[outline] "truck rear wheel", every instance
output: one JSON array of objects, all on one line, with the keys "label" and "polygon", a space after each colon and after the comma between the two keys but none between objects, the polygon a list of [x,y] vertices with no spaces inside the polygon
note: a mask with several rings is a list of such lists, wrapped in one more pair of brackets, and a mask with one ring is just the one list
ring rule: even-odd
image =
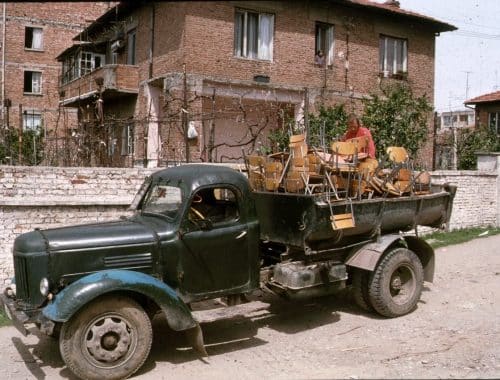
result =
[{"label": "truck rear wheel", "polygon": [[370,300],[369,293],[369,284],[370,276],[371,272],[356,268],[353,268],[352,273],[352,290],[355,301],[358,306],[364,310],[370,312],[374,310]]},{"label": "truck rear wheel", "polygon": [[80,378],[91,379],[121,379],[130,376],[140,368],[147,358],[152,344],[152,331],[151,322],[143,308],[133,300],[122,296],[104,296],[87,305],[62,326],[59,343],[61,356],[71,371]]},{"label": "truck rear wheel", "polygon": [[396,317],[404,315],[408,313],[414,309],[421,295],[423,284],[423,268],[421,262],[414,252],[405,248],[396,248],[385,255],[375,269],[369,288],[369,295],[373,308],[380,314],[387,317]]}]

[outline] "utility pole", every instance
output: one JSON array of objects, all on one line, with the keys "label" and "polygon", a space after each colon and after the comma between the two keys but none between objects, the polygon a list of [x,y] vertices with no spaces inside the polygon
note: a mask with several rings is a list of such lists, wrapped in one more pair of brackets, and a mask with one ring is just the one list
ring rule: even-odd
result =
[{"label": "utility pole", "polygon": [[466,83],[465,96],[465,100],[468,100],[469,84],[469,74],[473,73],[471,72],[473,71],[463,71],[466,75]]}]

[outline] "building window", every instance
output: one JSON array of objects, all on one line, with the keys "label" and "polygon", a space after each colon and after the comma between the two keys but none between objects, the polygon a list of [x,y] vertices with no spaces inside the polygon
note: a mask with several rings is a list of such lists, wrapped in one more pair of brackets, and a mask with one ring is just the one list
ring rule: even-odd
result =
[{"label": "building window", "polygon": [[130,65],[135,65],[136,63],[136,31],[134,28],[132,31],[128,32],[127,37],[127,64]]},{"label": "building window", "polygon": [[122,156],[131,155],[134,153],[134,126],[132,125],[127,125],[122,128],[121,154]]},{"label": "building window", "polygon": [[[333,25],[316,22],[315,37],[315,63],[319,65],[323,65],[326,63],[328,66],[333,64],[334,50],[334,29]],[[323,58],[318,59],[319,53],[320,51]]]},{"label": "building window", "polygon": [[80,77],[87,74],[102,66],[105,61],[105,56],[102,54],[98,54],[90,52],[82,52],[80,59]]},{"label": "building window", "polygon": [[41,72],[31,71],[25,71],[24,74],[24,93],[35,94],[41,94],[41,77],[42,73]]},{"label": "building window", "polygon": [[238,57],[242,57],[251,59],[272,60],[273,56],[274,14],[251,12],[252,11],[237,10],[235,14],[234,43],[234,55]]},{"label": "building window", "polygon": [[405,39],[384,36],[380,36],[380,71],[384,77],[397,76],[404,76],[407,72],[407,40]]},{"label": "building window", "polygon": [[25,49],[41,50],[43,49],[42,40],[43,33],[43,29],[38,27],[26,27],[25,30]]},{"label": "building window", "polygon": [[488,123],[490,128],[494,133],[499,134],[500,134],[500,112],[491,112],[493,113],[489,113],[489,121]]},{"label": "building window", "polygon": [[42,118],[41,113],[37,111],[31,110],[29,111],[27,110],[23,112],[23,130],[27,131],[28,130],[33,130],[38,132],[41,128],[42,124]]}]

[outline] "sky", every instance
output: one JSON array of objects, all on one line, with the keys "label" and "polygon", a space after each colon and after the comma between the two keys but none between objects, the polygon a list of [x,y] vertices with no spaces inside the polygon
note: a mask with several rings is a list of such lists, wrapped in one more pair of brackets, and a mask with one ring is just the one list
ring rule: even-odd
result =
[{"label": "sky", "polygon": [[457,31],[441,33],[436,39],[435,92],[435,107],[438,112],[465,109],[463,102],[477,96],[500,90],[500,0],[400,0],[400,8],[409,10],[444,21],[457,27]]}]

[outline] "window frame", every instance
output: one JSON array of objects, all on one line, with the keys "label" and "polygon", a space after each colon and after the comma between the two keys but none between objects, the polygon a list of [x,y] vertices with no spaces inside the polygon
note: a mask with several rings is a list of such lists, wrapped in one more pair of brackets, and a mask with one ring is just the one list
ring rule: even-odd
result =
[{"label": "window frame", "polygon": [[[383,34],[379,34],[379,68],[380,76],[398,79],[405,79],[408,74],[408,38],[397,37]],[[392,64],[388,67],[388,61],[390,57],[388,48],[388,44],[393,40]],[[403,44],[401,45],[402,62],[398,62],[398,42]],[[401,70],[397,69],[401,66]]]},{"label": "window frame", "polygon": [[134,28],[127,32],[127,65],[136,65],[137,63],[137,53],[136,49],[137,45],[137,32],[136,28]]},{"label": "window frame", "polygon": [[[244,59],[255,60],[260,61],[273,62],[274,52],[275,19],[276,17],[274,13],[253,10],[249,9],[235,8],[234,17],[234,25],[233,52],[234,57]],[[256,32],[255,47],[256,51],[250,51],[249,46],[249,14],[257,17],[257,24],[255,28]],[[264,26],[261,20],[265,17],[269,17],[269,22],[268,27],[270,32],[268,41],[263,42],[263,38]],[[240,22],[239,21],[241,16],[243,16],[243,22],[241,26],[238,26]],[[267,45],[266,51],[262,50],[261,46],[265,44]]]},{"label": "window frame", "polygon": [[[488,112],[488,126],[491,131],[496,132],[497,135],[500,135],[500,119],[499,121],[500,115],[500,111],[496,111],[494,112]],[[495,115],[495,124],[493,127],[492,124],[492,115]]]},{"label": "window frame", "polygon": [[[314,56],[316,56],[318,50],[322,50],[325,58],[325,66],[332,66],[334,63],[335,36],[335,25],[323,22],[317,21],[315,23],[315,47]],[[320,42],[318,36],[319,29],[324,30],[325,38],[324,44]],[[330,44],[328,47],[328,51],[325,49],[329,38],[331,39]],[[327,36],[330,34],[332,36]]]},{"label": "window frame", "polygon": [[131,123],[122,127],[121,140],[121,156],[130,156],[134,154],[134,125]]},{"label": "window frame", "polygon": [[[38,70],[24,70],[23,75],[23,94],[28,95],[42,95],[42,71]],[[39,85],[38,83],[39,91],[34,93],[33,89],[34,85],[33,76],[34,72],[40,75],[39,78]],[[26,75],[27,73],[31,73],[31,91],[26,91],[26,79],[27,81]]]},{"label": "window frame", "polygon": [[[23,131],[28,131],[32,130],[36,132],[40,132],[41,129],[43,124],[42,113],[43,112],[33,109],[29,110],[24,110],[23,115],[22,113],[23,119],[23,123],[22,125]],[[39,125],[35,127],[33,122],[35,118],[36,115],[39,121]],[[33,125],[29,126],[28,127],[28,122],[31,118],[32,124]],[[40,130],[37,129],[40,128]]]},{"label": "window frame", "polygon": [[[28,25],[26,26],[25,26],[24,47],[25,50],[34,51],[44,51],[44,28],[40,26]],[[35,40],[34,35],[34,30],[39,30],[41,31],[40,36],[41,34],[40,41],[40,46],[38,47],[34,47],[33,44]],[[28,30],[31,30],[31,46],[27,46],[27,42],[28,40],[27,38]]]},{"label": "window frame", "polygon": [[[105,54],[90,52],[92,51],[82,51],[77,55],[78,60],[77,64],[79,76],[73,79],[79,78],[91,73],[97,69],[105,65],[106,61]],[[85,63],[86,62],[90,63],[90,67],[86,67],[83,71],[82,64],[84,61],[84,55],[89,55],[91,59],[85,59]],[[96,67],[96,58],[100,58],[100,65]]]}]

